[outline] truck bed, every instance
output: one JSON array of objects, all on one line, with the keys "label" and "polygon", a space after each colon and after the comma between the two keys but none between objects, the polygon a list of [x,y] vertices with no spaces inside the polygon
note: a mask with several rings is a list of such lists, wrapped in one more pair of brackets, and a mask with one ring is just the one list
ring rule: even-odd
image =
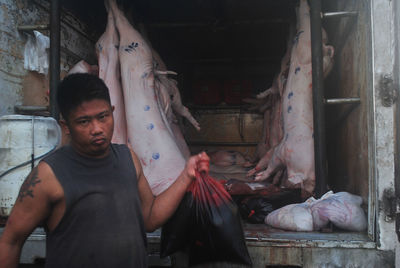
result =
[{"label": "truck bed", "polygon": [[[290,249],[297,248],[338,248],[361,249],[374,249],[377,245],[370,239],[366,233],[346,232],[291,232],[278,229],[272,228],[264,224],[250,224],[244,223],[244,234],[249,251],[253,259],[255,254],[261,254],[252,252],[253,248],[277,248]],[[28,238],[24,246],[20,262],[28,264],[33,263],[38,259],[45,259],[45,247],[46,235],[43,228],[37,228]],[[159,250],[161,234],[161,228],[153,232],[147,234],[148,244],[149,262],[151,266],[171,266],[171,258],[160,259],[159,254]],[[3,231],[4,227],[0,227],[0,236]]]}]

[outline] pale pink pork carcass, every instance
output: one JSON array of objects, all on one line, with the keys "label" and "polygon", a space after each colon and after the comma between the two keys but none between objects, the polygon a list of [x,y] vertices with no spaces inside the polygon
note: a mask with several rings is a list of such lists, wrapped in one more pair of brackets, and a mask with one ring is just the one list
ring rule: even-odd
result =
[{"label": "pale pink pork carcass", "polygon": [[113,143],[126,144],[127,142],[127,124],[125,114],[125,108],[122,89],[120,79],[120,71],[118,50],[119,40],[118,34],[115,25],[113,14],[108,7],[108,14],[106,30],[97,42],[95,46],[98,59],[99,69],[99,76],[105,83],[109,89],[111,101],[111,103],[114,107],[113,115],[114,117],[114,132],[112,140]]},{"label": "pale pink pork carcass", "polygon": [[118,8],[115,0],[110,0],[109,4],[114,16],[117,30],[118,30],[120,39],[119,48],[119,55],[121,67],[121,76],[123,89],[128,130],[128,140],[134,150],[138,156],[142,164],[144,173],[148,180],[153,193],[157,195],[167,189],[176,179],[184,168],[186,162],[174,139],[167,122],[162,118],[166,118],[164,112],[159,109],[155,92],[153,61],[153,57],[150,46],[148,45],[138,31],[134,29],[124,15],[122,11]]},{"label": "pale pink pork carcass", "polygon": [[73,74],[76,73],[89,73],[94,75],[98,75],[98,73],[99,69],[97,65],[91,65],[85,61],[83,60],[81,60],[73,66],[68,72],[67,75]]},{"label": "pale pink pork carcass", "polygon": [[[281,141],[283,136],[282,100],[282,97],[286,83],[287,78],[290,65],[290,58],[292,45],[292,41],[294,36],[294,27],[291,28],[288,38],[287,48],[284,56],[281,61],[281,66],[280,71],[274,79],[271,87],[265,91],[257,95],[258,100],[268,98],[269,102],[271,103],[269,109],[265,110],[264,115],[263,134],[261,142],[257,145],[257,156],[259,157],[259,161],[253,169],[248,172],[249,178],[258,172],[267,168],[275,149]],[[282,176],[287,174],[284,172],[278,171],[274,176],[274,183],[278,183]]]},{"label": "pale pink pork carcass", "polygon": [[[298,24],[297,33],[293,41],[293,46],[290,59],[290,67],[285,89],[282,96],[283,104],[282,108],[284,135],[280,144],[276,147],[266,170],[256,174],[255,180],[263,180],[269,178],[276,172],[281,169],[286,167],[288,179],[286,186],[293,188],[302,188],[302,192],[303,196],[309,196],[313,194],[315,184],[314,151],[313,126],[312,93],[311,41],[310,36],[310,22],[309,7],[306,0],[301,0],[298,12]],[[324,45],[324,70],[330,70],[331,68],[334,47]]]},{"label": "pale pink pork carcass", "polygon": [[170,73],[177,74],[168,70],[165,64],[159,55],[155,50],[152,50],[155,69],[155,87],[157,91],[158,95],[158,100],[167,117],[168,122],[170,126],[176,142],[178,146],[185,158],[189,158],[190,152],[182,132],[181,126],[180,125],[179,116],[182,116],[189,120],[196,129],[200,131],[200,127],[198,123],[191,114],[187,108],[182,104],[179,89],[178,89],[176,80],[170,78],[166,75]]}]

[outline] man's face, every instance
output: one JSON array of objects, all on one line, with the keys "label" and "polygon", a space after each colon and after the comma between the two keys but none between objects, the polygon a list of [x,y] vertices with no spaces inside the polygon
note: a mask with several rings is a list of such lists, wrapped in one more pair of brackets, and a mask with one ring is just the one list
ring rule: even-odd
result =
[{"label": "man's face", "polygon": [[114,124],[113,117],[113,107],[107,101],[99,99],[96,99],[84,102],[76,108],[71,111],[69,115],[68,122],[61,122],[67,134],[70,134],[71,138],[71,145],[81,154],[88,157],[101,158],[107,155],[109,150],[109,147],[113,133]]}]

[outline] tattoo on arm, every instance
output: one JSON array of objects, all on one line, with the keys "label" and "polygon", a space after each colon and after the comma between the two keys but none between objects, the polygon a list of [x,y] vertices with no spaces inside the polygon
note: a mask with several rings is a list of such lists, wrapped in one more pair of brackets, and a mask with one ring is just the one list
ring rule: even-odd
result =
[{"label": "tattoo on arm", "polygon": [[21,187],[18,198],[21,203],[25,197],[29,196],[32,198],[34,198],[33,191],[34,186],[42,181],[38,179],[38,171],[35,167],[25,180]]}]

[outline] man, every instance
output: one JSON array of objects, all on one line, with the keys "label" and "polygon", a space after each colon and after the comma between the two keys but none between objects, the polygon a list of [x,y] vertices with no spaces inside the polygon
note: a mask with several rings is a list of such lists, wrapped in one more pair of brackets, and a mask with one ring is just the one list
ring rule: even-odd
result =
[{"label": "man", "polygon": [[47,231],[46,254],[46,267],[147,267],[146,240],[146,231],[152,231],[161,226],[175,211],[187,188],[195,178],[196,172],[209,171],[201,162],[210,160],[205,153],[190,157],[185,168],[172,186],[158,196],[154,197],[144,175],[140,162],[134,152],[124,145],[111,144],[114,123],[108,90],[103,81],[94,75],[86,74],[73,74],[66,77],[59,85],[57,100],[63,119],[59,121],[66,133],[70,135],[71,140],[70,144],[62,147],[39,163],[26,179],[22,186],[0,241],[0,267],[17,267],[22,246],[28,236],[39,224],[43,224]]}]

